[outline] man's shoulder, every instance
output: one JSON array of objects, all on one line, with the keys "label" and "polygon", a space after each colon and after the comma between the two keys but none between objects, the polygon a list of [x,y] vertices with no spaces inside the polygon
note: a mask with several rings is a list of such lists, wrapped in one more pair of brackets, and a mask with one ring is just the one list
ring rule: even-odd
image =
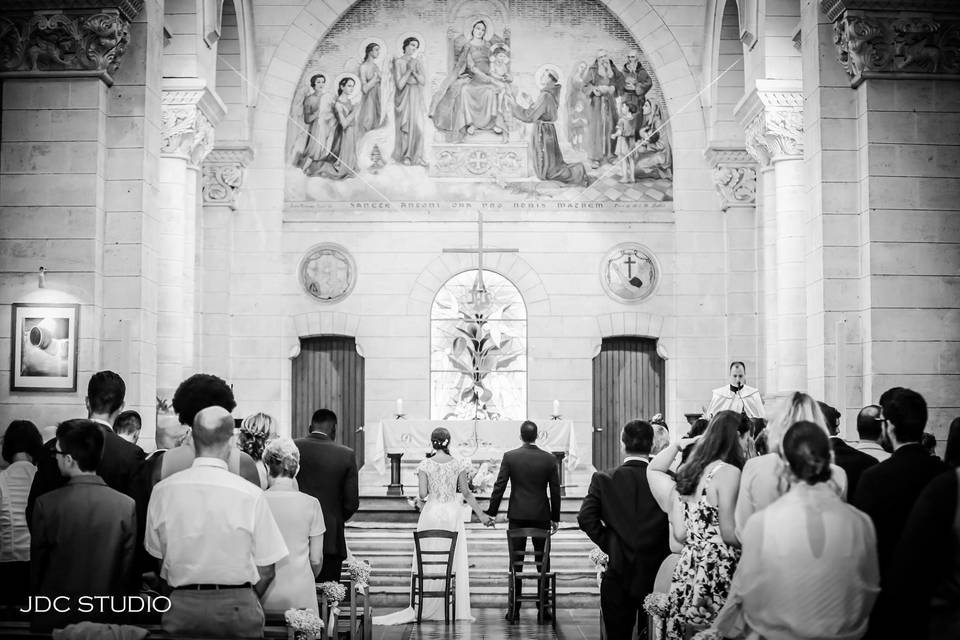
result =
[{"label": "man's shoulder", "polygon": [[110,429],[105,428],[105,446],[109,446],[113,453],[118,454],[126,459],[137,461],[144,459],[146,455],[141,447],[123,438]]},{"label": "man's shoulder", "polygon": [[263,493],[260,488],[239,475],[224,470],[201,466],[192,466],[172,474],[158,482],[153,490],[155,494],[162,495],[167,492],[189,491],[193,488],[202,486],[211,488],[215,490],[220,489],[226,492],[239,492],[254,497],[259,497]]}]

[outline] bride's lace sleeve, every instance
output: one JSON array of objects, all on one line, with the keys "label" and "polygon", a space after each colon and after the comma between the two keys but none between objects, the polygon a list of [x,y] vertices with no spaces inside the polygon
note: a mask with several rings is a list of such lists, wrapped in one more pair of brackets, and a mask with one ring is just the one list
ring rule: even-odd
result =
[{"label": "bride's lace sleeve", "polygon": [[415,472],[418,475],[421,471],[428,475],[429,471],[430,459],[425,457],[417,466]]}]

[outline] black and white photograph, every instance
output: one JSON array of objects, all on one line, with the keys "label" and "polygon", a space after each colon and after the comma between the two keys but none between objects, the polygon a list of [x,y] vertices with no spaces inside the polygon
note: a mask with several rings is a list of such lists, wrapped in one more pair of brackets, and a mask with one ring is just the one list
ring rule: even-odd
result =
[{"label": "black and white photograph", "polygon": [[509,640],[960,640],[960,0],[18,0],[0,3],[0,321],[10,327],[0,355],[0,640]]}]

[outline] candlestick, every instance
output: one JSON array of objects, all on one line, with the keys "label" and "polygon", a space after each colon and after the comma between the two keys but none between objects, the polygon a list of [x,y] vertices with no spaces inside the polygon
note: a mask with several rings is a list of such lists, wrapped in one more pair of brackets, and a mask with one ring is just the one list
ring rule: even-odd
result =
[{"label": "candlestick", "polygon": [[403,415],[403,402],[402,398],[398,398],[396,401],[396,414],[399,415]]},{"label": "candlestick", "polygon": [[554,399],[553,404],[553,410],[552,415],[556,416],[561,414],[560,413],[560,405],[559,400]]}]

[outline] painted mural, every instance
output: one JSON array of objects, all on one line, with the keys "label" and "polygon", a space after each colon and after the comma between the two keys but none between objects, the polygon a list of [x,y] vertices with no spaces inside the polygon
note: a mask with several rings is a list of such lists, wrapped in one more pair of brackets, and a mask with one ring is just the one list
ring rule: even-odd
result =
[{"label": "painted mural", "polygon": [[286,178],[287,204],[331,206],[341,203],[456,202],[477,201],[633,207],[672,201],[672,160],[669,129],[661,91],[638,43],[612,14],[597,0],[469,0],[457,2],[422,0],[361,0],[342,16],[318,44],[304,72],[293,102],[287,132],[288,168]]}]

